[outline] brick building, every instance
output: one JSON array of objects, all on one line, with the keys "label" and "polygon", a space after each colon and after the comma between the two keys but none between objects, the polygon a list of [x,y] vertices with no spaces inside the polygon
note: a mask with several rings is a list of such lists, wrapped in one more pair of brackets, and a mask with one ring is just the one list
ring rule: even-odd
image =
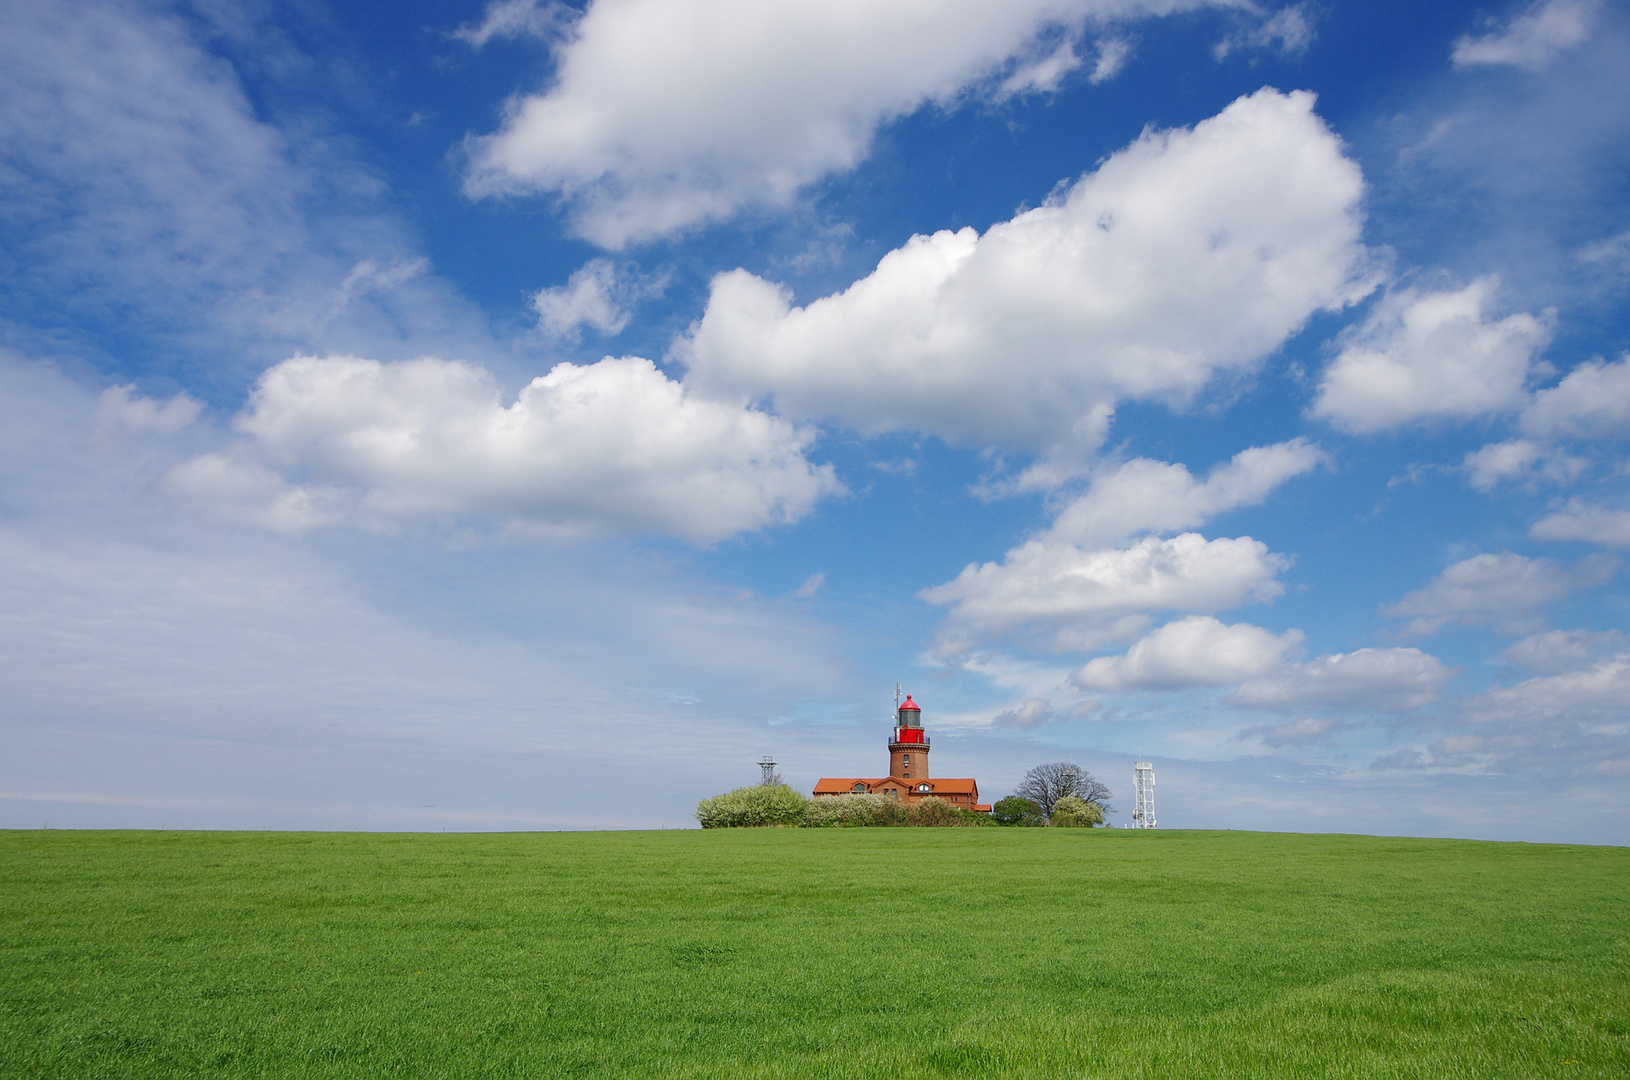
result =
[{"label": "brick building", "polygon": [[977,783],[973,778],[931,778],[929,770],[930,740],[922,728],[920,708],[909,694],[896,712],[896,723],[889,741],[889,775],[879,778],[845,777],[820,778],[813,792],[815,797],[855,793],[883,794],[912,803],[929,796],[935,796],[960,809],[988,812],[989,806],[979,802]]}]

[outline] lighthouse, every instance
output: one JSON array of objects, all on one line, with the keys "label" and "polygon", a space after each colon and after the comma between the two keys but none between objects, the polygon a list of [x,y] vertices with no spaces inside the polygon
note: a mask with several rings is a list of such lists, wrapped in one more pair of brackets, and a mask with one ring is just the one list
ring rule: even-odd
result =
[{"label": "lighthouse", "polygon": [[893,726],[888,739],[889,771],[885,777],[823,777],[817,783],[813,792],[816,797],[855,794],[878,794],[912,803],[931,796],[940,799],[959,809],[987,812],[990,806],[979,802],[977,783],[972,777],[931,779],[928,761],[931,743],[922,725],[922,709],[909,693],[901,703],[897,691]]},{"label": "lighthouse", "polygon": [[926,780],[929,776],[928,756],[931,742],[922,728],[921,709],[909,694],[897,710],[896,721],[888,746],[890,754],[890,775],[904,779]]}]

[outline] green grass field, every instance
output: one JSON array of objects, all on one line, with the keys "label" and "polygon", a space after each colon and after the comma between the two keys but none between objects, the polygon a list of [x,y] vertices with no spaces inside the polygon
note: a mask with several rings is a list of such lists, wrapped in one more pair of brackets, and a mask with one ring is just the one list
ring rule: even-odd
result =
[{"label": "green grass field", "polygon": [[0,1077],[314,1076],[1009,1077],[1400,1077],[1445,1078],[1630,1077],[1630,849],[1271,834],[1010,829],[773,830],[447,835],[64,832],[0,832]]}]

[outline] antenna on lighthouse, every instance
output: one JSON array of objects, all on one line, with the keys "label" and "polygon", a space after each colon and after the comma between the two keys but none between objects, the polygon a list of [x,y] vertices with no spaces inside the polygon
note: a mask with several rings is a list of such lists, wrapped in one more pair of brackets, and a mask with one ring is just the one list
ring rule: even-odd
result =
[{"label": "antenna on lighthouse", "polygon": [[757,763],[762,771],[761,784],[765,786],[773,786],[778,780],[774,771],[777,764],[771,756],[765,754]]},{"label": "antenna on lighthouse", "polygon": [[1155,829],[1157,825],[1154,810],[1154,788],[1155,784],[1154,767],[1151,762],[1137,761],[1134,767],[1135,797],[1135,807],[1133,815],[1132,828]]},{"label": "antenna on lighthouse", "polygon": [[894,695],[895,712],[897,713],[902,700],[902,684],[897,680]]}]

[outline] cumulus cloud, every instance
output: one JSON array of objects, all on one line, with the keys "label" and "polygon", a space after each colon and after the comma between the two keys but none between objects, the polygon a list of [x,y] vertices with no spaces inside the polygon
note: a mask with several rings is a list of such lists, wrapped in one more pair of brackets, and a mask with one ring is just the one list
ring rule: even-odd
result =
[{"label": "cumulus cloud", "polygon": [[1313,95],[1263,89],[1190,129],[1149,132],[1057,197],[979,235],[972,229],[914,237],[846,291],[794,308],[787,291],[742,269],[715,277],[706,313],[678,354],[691,366],[686,380],[712,392],[771,397],[789,416],[837,418],[869,433],[901,428],[932,433],[959,444],[996,444],[1075,457],[1101,442],[1117,401],[1132,398],[1184,404],[1220,374],[1249,371],[1317,311],[1341,308],[1371,290],[1367,252],[1360,243],[1362,176],[1313,110]]},{"label": "cumulus cloud", "polygon": [[1031,728],[1038,727],[1059,718],[1049,700],[1037,698],[1027,699],[1021,706],[998,713],[993,720],[994,725],[1006,727]]},{"label": "cumulus cloud", "polygon": [[1134,644],[1123,656],[1094,658],[1071,676],[1071,682],[1085,690],[1170,689],[1232,685],[1284,669],[1287,655],[1300,648],[1304,636],[1296,629],[1279,636],[1250,624],[1227,625],[1210,616],[1191,616],[1165,625]]},{"label": "cumulus cloud", "polygon": [[1526,439],[1518,439],[1489,444],[1467,454],[1461,467],[1472,487],[1486,492],[1503,483],[1517,483],[1533,491],[1543,483],[1560,485],[1573,482],[1590,465],[1586,459],[1568,454],[1553,446]]},{"label": "cumulus cloud", "polygon": [[540,328],[552,336],[566,338],[575,336],[583,326],[590,326],[605,335],[615,335],[623,330],[631,319],[633,306],[641,299],[661,294],[666,285],[665,279],[644,277],[605,258],[597,258],[590,261],[572,274],[565,285],[541,290],[533,296],[533,306],[538,315]]},{"label": "cumulus cloud", "polygon": [[1288,668],[1271,676],[1245,683],[1230,697],[1233,704],[1291,712],[1319,706],[1381,712],[1399,712],[1417,708],[1436,699],[1450,673],[1436,658],[1415,648],[1363,648],[1347,654],[1330,654]]},{"label": "cumulus cloud", "polygon": [[1312,410],[1313,414],[1354,432],[1373,433],[1428,419],[1463,419],[1522,406],[1533,357],[1550,339],[1552,312],[1540,317],[1521,312],[1496,320],[1488,314],[1496,280],[1484,277],[1458,291],[1428,292],[1406,289],[1388,295],[1360,328],[1350,333],[1341,352],[1324,373]]},{"label": "cumulus cloud", "polygon": [[1604,652],[1622,648],[1626,635],[1618,631],[1553,630],[1528,636],[1507,647],[1500,655],[1507,662],[1538,674],[1551,675],[1573,672],[1592,666]]},{"label": "cumulus cloud", "polygon": [[195,421],[202,408],[202,404],[182,391],[163,403],[141,395],[133,384],[108,387],[99,397],[97,405],[97,428],[103,434],[146,434],[173,435]]},{"label": "cumulus cloud", "polygon": [[1630,439],[1630,353],[1615,362],[1591,361],[1578,365],[1555,386],[1538,391],[1521,418],[1521,427],[1528,433],[1543,437]]},{"label": "cumulus cloud", "polygon": [[1285,480],[1307,473],[1328,459],[1322,449],[1302,438],[1277,444],[1247,448],[1211,470],[1201,482],[1183,465],[1140,458],[1095,469],[1087,490],[1062,508],[1043,539],[1081,544],[1109,543],[1144,532],[1163,532],[1196,527],[1220,513],[1245,506],[1258,505]]},{"label": "cumulus cloud", "polygon": [[1336,719],[1326,718],[1305,718],[1279,725],[1262,724],[1249,726],[1236,734],[1231,741],[1255,741],[1264,746],[1274,749],[1307,747],[1332,743],[1338,734],[1352,726]]},{"label": "cumulus cloud", "polygon": [[1539,520],[1531,527],[1529,535],[1534,539],[1556,541],[1581,541],[1611,548],[1630,549],[1630,511],[1612,509],[1572,499],[1566,507]]},{"label": "cumulus cloud", "polygon": [[[805,184],[853,167],[866,155],[879,126],[931,102],[950,104],[969,92],[999,96],[1017,74],[1024,88],[1049,88],[1081,62],[1067,41],[1088,26],[1106,30],[1114,25],[1227,0],[964,0],[950,19],[942,7],[905,0],[798,0],[769,4],[740,0],[595,0],[557,47],[555,80],[545,91],[511,99],[497,133],[470,141],[467,189],[473,196],[550,191],[562,197],[579,234],[612,250],[730,216],[745,207],[784,207]],[[493,6],[481,26],[466,32],[472,43],[494,36],[512,8],[519,26],[531,26],[541,8],[514,1]],[[1049,52],[1039,48],[1062,30],[1067,44]]]},{"label": "cumulus cloud", "polygon": [[813,466],[803,455],[813,435],[765,413],[695,398],[642,358],[610,358],[585,366],[564,363],[531,382],[507,406],[489,372],[475,365],[429,358],[390,364],[353,357],[296,357],[265,372],[237,424],[245,440],[235,450],[194,460],[172,475],[172,486],[195,497],[250,506],[282,505],[285,527],[319,523],[343,512],[392,517],[430,514],[488,518],[522,531],[564,534],[605,531],[660,531],[703,542],[805,515],[820,496],[839,489],[830,466]]},{"label": "cumulus cloud", "polygon": [[1630,654],[1619,651],[1573,671],[1537,677],[1466,698],[1459,705],[1460,728],[1434,742],[1418,764],[1427,768],[1528,774],[1545,773],[1566,776],[1630,777],[1630,731],[1626,727],[1625,701],[1630,699]]},{"label": "cumulus cloud", "polygon": [[1128,547],[1091,550],[1072,545],[1032,541],[1010,552],[1002,563],[969,564],[953,581],[919,592],[921,599],[951,608],[939,651],[953,655],[973,631],[1002,631],[1027,624],[1045,629],[1056,648],[1084,648],[1135,634],[1147,622],[1149,611],[1214,612],[1276,598],[1284,589],[1275,576],[1290,562],[1250,537],[1209,540],[1193,532],[1166,539],[1150,537]]},{"label": "cumulus cloud", "polygon": [[1558,721],[1623,724],[1625,720],[1625,703],[1630,700],[1630,654],[1621,653],[1598,660],[1584,669],[1561,674],[1535,677],[1511,687],[1499,688],[1467,699],[1462,709],[1467,717],[1484,722],[1516,721],[1531,725]]},{"label": "cumulus cloud", "polygon": [[1404,632],[1415,636],[1435,633],[1451,622],[1473,625],[1491,625],[1503,633],[1520,633],[1537,623],[1536,609],[1562,600],[1574,590],[1604,583],[1616,572],[1617,561],[1609,556],[1590,556],[1569,569],[1547,558],[1529,558],[1511,553],[1474,555],[1449,567],[1425,587],[1383,610],[1388,616],[1411,618]]},{"label": "cumulus cloud", "polygon": [[1452,56],[1456,68],[1492,65],[1510,65],[1532,70],[1540,70],[1548,66],[1557,56],[1587,41],[1600,0],[1539,0],[1503,26],[1497,26],[1482,36],[1465,35],[1456,42]]}]

